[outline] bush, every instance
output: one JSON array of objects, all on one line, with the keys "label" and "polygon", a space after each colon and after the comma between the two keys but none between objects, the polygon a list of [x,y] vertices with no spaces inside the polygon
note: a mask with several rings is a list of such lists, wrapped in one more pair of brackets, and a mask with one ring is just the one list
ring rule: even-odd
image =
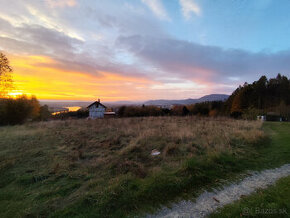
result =
[{"label": "bush", "polygon": [[258,115],[262,115],[264,114],[263,111],[252,107],[251,107],[247,109],[243,112],[242,117],[243,119],[252,120],[256,120]]},{"label": "bush", "polygon": [[43,105],[45,106],[41,106],[40,108],[39,115],[39,119],[37,120],[46,121],[51,117],[51,114],[49,110],[47,105]]},{"label": "bush", "polygon": [[80,109],[76,111],[74,111],[66,112],[53,115],[52,118],[57,120],[59,119],[61,120],[72,119],[87,118],[89,116],[89,112],[88,110]]},{"label": "bush", "polygon": [[142,107],[140,106],[124,106],[120,107],[118,111],[118,115],[121,117],[135,117],[152,116],[160,116],[165,115],[165,113],[161,108],[154,106],[147,106],[143,105]]},{"label": "bush", "polygon": [[21,96],[16,98],[17,99],[9,98],[1,99],[0,102],[0,125],[12,125],[21,124],[28,120],[28,119],[35,120],[39,118],[40,106],[38,101],[35,97],[31,97],[29,100],[25,95]]}]

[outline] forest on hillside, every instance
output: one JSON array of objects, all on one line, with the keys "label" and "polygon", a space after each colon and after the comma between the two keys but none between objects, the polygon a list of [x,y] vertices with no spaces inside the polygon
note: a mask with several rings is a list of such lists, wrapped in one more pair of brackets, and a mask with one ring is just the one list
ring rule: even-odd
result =
[{"label": "forest on hillside", "polygon": [[193,104],[191,105],[174,105],[170,110],[166,109],[162,109],[155,106],[124,106],[119,109],[119,116],[123,117],[158,116],[166,115],[183,116],[189,115],[208,116],[230,116],[235,118],[252,119],[256,119],[258,115],[264,115],[271,114],[279,117],[283,117],[284,120],[290,120],[290,80],[285,76],[278,74],[276,78],[267,79],[267,76],[262,76],[259,80],[254,82],[251,84],[245,83],[244,85],[237,88],[226,101],[211,101]]},{"label": "forest on hillside", "polygon": [[246,83],[242,86],[239,86],[232,94],[225,103],[225,112],[230,115],[236,117],[242,116],[246,117],[254,116],[259,114],[261,115],[266,114],[270,112],[289,118],[290,112],[290,80],[285,76],[278,74],[276,78],[269,78],[268,80],[266,76],[262,76],[259,80],[254,82],[251,84]]}]

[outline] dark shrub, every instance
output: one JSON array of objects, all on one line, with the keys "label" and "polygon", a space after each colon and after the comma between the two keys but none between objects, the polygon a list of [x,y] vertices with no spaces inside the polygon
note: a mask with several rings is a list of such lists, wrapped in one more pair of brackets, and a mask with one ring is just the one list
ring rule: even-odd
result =
[{"label": "dark shrub", "polygon": [[21,124],[28,120],[29,119],[34,120],[38,118],[39,116],[40,107],[39,103],[35,97],[33,97],[29,99],[24,95],[19,97],[15,99],[9,98],[1,99],[0,102],[0,125],[10,125]]}]

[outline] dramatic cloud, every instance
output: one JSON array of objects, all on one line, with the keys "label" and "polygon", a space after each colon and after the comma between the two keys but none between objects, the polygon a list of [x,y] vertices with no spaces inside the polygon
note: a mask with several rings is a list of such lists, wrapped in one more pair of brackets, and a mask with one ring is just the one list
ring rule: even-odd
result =
[{"label": "dramatic cloud", "polygon": [[260,75],[275,76],[278,72],[289,74],[290,72],[290,51],[286,51],[274,53],[254,53],[236,49],[226,50],[218,47],[201,45],[180,40],[165,38],[149,38],[136,35],[137,36],[125,37],[120,37],[119,42],[137,56],[141,58],[149,64],[168,74],[170,74],[195,81],[229,83],[235,80],[244,81],[248,79],[257,79],[257,71]]},{"label": "dramatic cloud", "polygon": [[[274,52],[255,52],[244,49],[226,49],[218,44],[207,44],[208,33],[200,20],[205,19],[207,23],[209,13],[216,9],[213,5],[208,12],[204,0],[202,14],[196,0],[177,0],[171,1],[153,0],[127,1],[119,0],[98,2],[93,0],[77,0],[13,1],[0,0],[0,4],[6,7],[0,7],[0,50],[8,54],[14,67],[15,81],[21,92],[35,94],[41,98],[74,99],[94,99],[95,96],[104,97],[109,100],[116,99],[182,98],[193,97],[214,93],[230,93],[240,84],[258,79],[261,75],[274,76],[278,73],[289,75],[290,63],[290,50]],[[204,35],[203,45],[199,44],[198,35]],[[198,15],[193,19],[189,19],[192,15]],[[224,20],[219,24],[224,26]],[[180,5],[181,11],[176,10]],[[193,28],[191,32],[186,31]]]},{"label": "dramatic cloud", "polygon": [[199,6],[193,1],[195,0],[179,0],[181,7],[181,8],[183,15],[186,19],[190,19],[191,15],[191,13],[194,13],[195,15],[199,15],[201,14],[201,10]]}]

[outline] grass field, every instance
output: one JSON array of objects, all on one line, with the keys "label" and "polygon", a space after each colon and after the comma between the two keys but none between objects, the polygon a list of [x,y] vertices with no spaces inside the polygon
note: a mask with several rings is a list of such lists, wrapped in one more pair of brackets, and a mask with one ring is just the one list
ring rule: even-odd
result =
[{"label": "grass field", "polygon": [[[243,199],[225,207],[221,209],[216,213],[211,215],[211,217],[238,217],[242,216],[255,217],[290,217],[290,177],[286,177],[281,179],[274,185],[265,190],[259,190],[255,193],[250,196]],[[265,163],[264,166],[270,167],[279,166],[286,163],[290,163],[290,123],[274,123],[268,122],[264,124],[265,131],[270,135],[271,139],[270,145],[261,151],[261,156],[259,159]]]},{"label": "grass field", "polygon": [[[185,117],[141,118],[108,119],[91,121],[83,120],[59,121],[40,123],[33,123],[21,126],[5,127],[0,127],[0,217],[31,216],[74,216],[121,217],[138,214],[155,209],[161,204],[167,203],[180,197],[192,197],[202,188],[208,187],[240,173],[248,169],[259,169],[273,167],[289,162],[289,134],[290,127],[289,123],[268,123],[262,128],[260,122],[241,121],[222,118],[211,119],[207,118]],[[150,155],[153,148],[158,150],[162,153],[157,156]]]}]

